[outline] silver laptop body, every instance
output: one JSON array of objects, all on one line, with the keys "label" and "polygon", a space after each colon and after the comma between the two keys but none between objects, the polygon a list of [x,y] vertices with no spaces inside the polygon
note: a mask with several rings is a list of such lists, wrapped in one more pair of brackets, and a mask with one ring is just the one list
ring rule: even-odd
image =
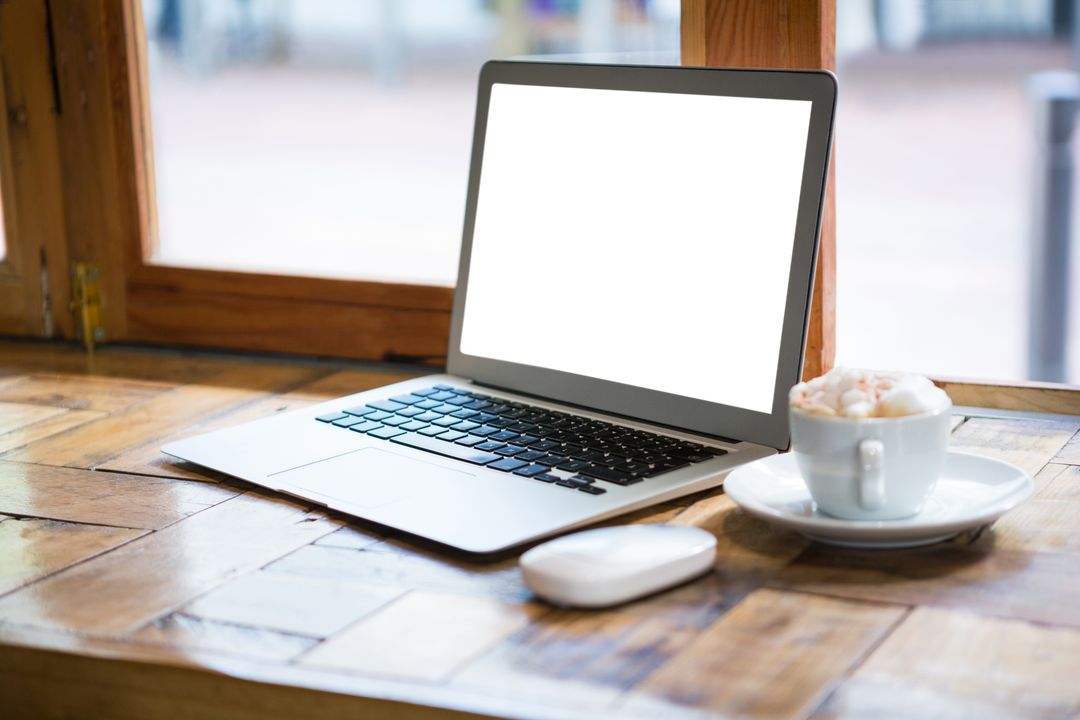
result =
[{"label": "silver laptop body", "polygon": [[800,380],[836,98],[835,77],[822,72],[490,62],[481,73],[459,278],[453,308],[446,375],[427,376],[166,445],[163,452],[272,489],[465,551],[488,554],[718,485],[731,469],[789,446],[786,391]]}]

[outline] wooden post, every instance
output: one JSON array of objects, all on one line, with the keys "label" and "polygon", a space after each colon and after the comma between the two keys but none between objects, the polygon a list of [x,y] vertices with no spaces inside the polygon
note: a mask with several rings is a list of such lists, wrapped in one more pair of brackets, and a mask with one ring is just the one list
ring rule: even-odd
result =
[{"label": "wooden post", "polygon": [[[835,70],[835,0],[682,0],[681,39],[683,65],[726,67],[821,69]],[[835,354],[835,164],[831,164],[810,320],[809,334],[803,372],[804,380],[817,376],[832,368]]]}]

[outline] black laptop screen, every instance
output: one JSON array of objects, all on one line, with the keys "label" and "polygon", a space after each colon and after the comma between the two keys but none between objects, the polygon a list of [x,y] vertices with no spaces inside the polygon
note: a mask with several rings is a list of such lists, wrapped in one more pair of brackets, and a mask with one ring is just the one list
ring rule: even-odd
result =
[{"label": "black laptop screen", "polygon": [[464,354],[554,370],[765,413],[772,410],[812,103],[805,100],[735,97],[494,83],[491,90],[460,348]]}]

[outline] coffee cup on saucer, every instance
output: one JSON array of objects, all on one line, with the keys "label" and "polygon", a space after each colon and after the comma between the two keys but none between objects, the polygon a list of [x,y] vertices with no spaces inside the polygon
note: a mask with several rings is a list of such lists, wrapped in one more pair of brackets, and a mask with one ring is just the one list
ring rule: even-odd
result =
[{"label": "coffee cup on saucer", "polygon": [[933,491],[947,459],[951,422],[951,402],[946,394],[925,377],[904,373],[880,373],[837,367],[825,375],[795,386],[788,397],[793,451],[801,473],[819,510],[835,517],[856,520],[893,520],[916,515]]}]

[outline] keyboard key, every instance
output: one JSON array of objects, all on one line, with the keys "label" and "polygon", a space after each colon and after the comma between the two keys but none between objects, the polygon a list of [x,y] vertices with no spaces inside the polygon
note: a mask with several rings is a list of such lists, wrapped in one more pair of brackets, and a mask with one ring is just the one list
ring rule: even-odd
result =
[{"label": "keyboard key", "polygon": [[443,403],[427,399],[413,406],[413,407],[418,408],[424,410],[428,410],[437,407]]},{"label": "keyboard key", "polygon": [[376,409],[365,406],[353,406],[355,407],[346,408],[341,412],[356,416],[364,416],[376,412]]},{"label": "keyboard key", "polygon": [[438,392],[435,388],[427,388],[427,389],[411,391],[411,394],[420,396],[425,398]]},{"label": "keyboard key", "polygon": [[546,474],[547,468],[543,466],[535,465],[529,465],[513,471],[516,474],[526,477],[530,477],[542,474]]},{"label": "keyboard key", "polygon": [[554,441],[543,439],[541,439],[528,444],[532,449],[540,451],[547,451],[554,448],[558,448],[560,444]]},{"label": "keyboard key", "polygon": [[334,426],[347,428],[360,423],[366,422],[364,418],[345,415],[344,417],[331,423]]},{"label": "keyboard key", "polygon": [[542,474],[538,474],[533,476],[533,478],[547,483],[553,483],[561,479],[559,476],[553,474],[547,473]]},{"label": "keyboard key", "polygon": [[472,435],[469,435],[454,442],[460,445],[471,447],[484,443],[485,439],[484,438]]},{"label": "keyboard key", "polygon": [[517,433],[506,431],[502,431],[491,436],[491,440],[504,441],[508,441],[516,439],[519,435]]},{"label": "keyboard key", "polygon": [[649,470],[641,473],[642,477],[650,478],[655,477],[661,474],[675,470],[680,468],[689,466],[689,462],[672,460],[665,462],[656,464]]},{"label": "keyboard key", "polygon": [[457,397],[457,395],[452,392],[442,391],[429,396],[428,397],[429,400],[434,400],[444,402],[449,399]]},{"label": "keyboard key", "polygon": [[547,454],[543,452],[533,450],[529,450],[529,451],[521,453],[517,456],[520,459],[525,460],[531,462],[540,458],[547,457]]},{"label": "keyboard key", "polygon": [[598,495],[603,494],[607,492],[605,488],[598,487],[591,485],[581,485],[576,488],[580,491],[590,494],[594,495]]},{"label": "keyboard key", "polygon": [[535,424],[528,423],[524,422],[519,422],[507,427],[507,431],[508,430],[520,433],[524,433],[537,427]]},{"label": "keyboard key", "polygon": [[583,447],[575,445],[569,444],[553,448],[548,451],[549,453],[561,455],[565,456],[569,456],[583,451]]},{"label": "keyboard key", "polygon": [[560,479],[556,481],[555,480],[555,484],[565,487],[575,489],[585,486],[587,486],[583,484],[578,482],[571,479]]},{"label": "keyboard key", "polygon": [[438,419],[433,421],[432,424],[437,425],[443,427],[448,427],[452,425],[456,425],[462,421],[451,416],[443,416]]},{"label": "keyboard key", "polygon": [[584,450],[580,452],[570,455],[572,459],[590,462],[597,460],[603,457],[602,453],[589,450]]},{"label": "keyboard key", "polygon": [[434,386],[434,390],[445,391],[456,391],[455,387],[444,384],[438,384]]},{"label": "keyboard key", "polygon": [[531,435],[521,435],[513,442],[523,445],[527,445],[540,439]]},{"label": "keyboard key", "polygon": [[364,420],[364,424],[354,425],[349,428],[351,431],[363,433],[367,433],[377,428],[385,427],[382,423]]},{"label": "keyboard key", "polygon": [[393,413],[405,408],[406,404],[399,403],[389,400],[381,400],[367,403],[367,406],[379,410],[391,413]]},{"label": "keyboard key", "polygon": [[[383,424],[388,426],[395,427],[411,422],[411,418],[402,417],[397,414],[382,421]],[[363,418],[359,419],[363,421]]]},{"label": "keyboard key", "polygon": [[480,413],[470,418],[475,421],[483,424],[495,419],[496,416],[485,413]]},{"label": "keyboard key", "polygon": [[384,427],[375,429],[369,432],[368,435],[384,439],[390,439],[406,433],[404,431],[397,428],[384,426]]},{"label": "keyboard key", "polygon": [[475,429],[471,432],[476,435],[480,435],[485,437],[489,436],[498,432],[497,428],[486,426],[482,426],[482,427]]},{"label": "keyboard key", "polygon": [[701,452],[695,450],[681,449],[675,449],[668,453],[669,457],[675,459],[688,461],[692,463],[696,463],[711,459],[713,455],[709,453]]},{"label": "keyboard key", "polygon": [[472,402],[472,399],[467,396],[455,396],[444,401],[448,404],[458,406],[463,406]]},{"label": "keyboard key", "polygon": [[422,430],[418,431],[420,435],[427,436],[437,436],[444,433],[449,431],[447,429],[439,426],[429,426]]},{"label": "keyboard key", "polygon": [[470,419],[481,414],[475,410],[462,409],[457,411],[449,414],[453,417],[463,419]]},{"label": "keyboard key", "polygon": [[316,419],[321,422],[327,423],[331,423],[338,420],[348,417],[346,413],[335,412],[318,416]]},{"label": "keyboard key", "polygon": [[504,428],[514,424],[514,421],[502,418],[498,418],[487,423],[493,427]]},{"label": "keyboard key", "polygon": [[430,426],[426,423],[414,420],[412,420],[407,423],[403,425],[400,425],[401,429],[409,431],[417,431],[422,430]]},{"label": "keyboard key", "polygon": [[572,472],[576,472],[586,468],[590,467],[589,463],[582,461],[569,459],[565,459],[556,466],[560,469],[566,470]]},{"label": "keyboard key", "polygon": [[413,394],[405,394],[390,398],[390,401],[397,402],[406,405],[412,405],[423,401],[424,397]]},{"label": "keyboard key", "polygon": [[555,466],[562,462],[566,461],[566,458],[554,455],[547,455],[544,457],[535,459],[534,462],[550,467]]},{"label": "keyboard key", "polygon": [[365,419],[373,421],[381,421],[393,416],[393,413],[389,412],[381,411],[377,411],[365,416]]},{"label": "keyboard key", "polygon": [[509,457],[491,463],[486,466],[492,468],[506,472],[510,472],[529,464]]},{"label": "keyboard key", "polygon": [[460,408],[454,405],[442,403],[434,408],[429,409],[432,412],[439,413],[444,415],[452,413],[458,411]]},{"label": "keyboard key", "polygon": [[502,442],[488,441],[483,444],[476,446],[478,450],[479,449],[484,451],[493,452],[505,446]]},{"label": "keyboard key", "polygon": [[476,464],[481,465],[500,459],[499,456],[479,451],[475,448],[466,447],[434,438],[427,437],[421,434],[408,433],[394,438],[390,441],[403,445]]},{"label": "keyboard key", "polygon": [[620,471],[602,467],[592,466],[583,468],[578,471],[581,475],[592,477],[609,482],[622,485],[628,485],[641,479]]},{"label": "keyboard key", "polygon": [[455,430],[466,432],[470,431],[477,428],[482,426],[478,423],[472,422],[466,420],[459,423],[450,427]]},{"label": "keyboard key", "polygon": [[480,400],[475,400],[466,404],[462,407],[478,411],[492,406],[492,403],[486,401]]},{"label": "keyboard key", "polygon": [[410,418],[420,415],[425,413],[425,411],[414,406],[412,407],[408,407],[402,410],[398,411],[398,415]]},{"label": "keyboard key", "polygon": [[431,412],[424,412],[423,414],[415,416],[414,420],[415,419],[422,422],[429,423],[440,418],[445,416],[440,414]]},{"label": "keyboard key", "polygon": [[437,440],[452,442],[460,439],[466,437],[467,433],[461,432],[454,430],[450,430],[436,436]]},{"label": "keyboard key", "polygon": [[500,449],[493,451],[499,454],[505,456],[512,456],[524,452],[524,448],[516,446],[511,445],[507,445]]}]

